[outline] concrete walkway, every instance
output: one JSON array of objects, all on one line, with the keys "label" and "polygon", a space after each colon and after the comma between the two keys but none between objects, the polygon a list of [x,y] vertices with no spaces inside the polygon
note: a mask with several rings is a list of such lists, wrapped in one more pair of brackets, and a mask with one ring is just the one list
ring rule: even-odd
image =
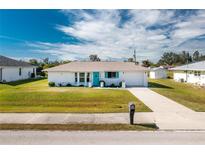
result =
[{"label": "concrete walkway", "polygon": [[[60,113],[0,113],[0,124],[3,123],[14,123],[35,124],[71,124],[75,123],[100,124],[104,124],[109,123],[107,124],[117,123],[128,124],[129,122],[129,114],[127,113],[110,113],[94,114],[90,114]],[[142,113],[136,113],[135,116],[135,123],[141,124],[148,123],[155,123],[152,112],[148,113]]]},{"label": "concrete walkway", "polygon": [[138,98],[154,112],[153,114],[154,122],[155,120],[157,125],[160,129],[169,130],[205,130],[205,115],[204,113],[196,112],[178,103],[151,90],[147,88],[129,88],[128,90],[134,95]]}]

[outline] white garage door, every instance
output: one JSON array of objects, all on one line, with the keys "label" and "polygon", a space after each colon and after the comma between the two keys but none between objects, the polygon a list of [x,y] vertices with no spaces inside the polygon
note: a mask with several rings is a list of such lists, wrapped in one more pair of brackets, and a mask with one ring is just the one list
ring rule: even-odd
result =
[{"label": "white garage door", "polygon": [[129,86],[144,86],[144,72],[125,72],[124,74],[124,78],[126,82],[126,85]]}]

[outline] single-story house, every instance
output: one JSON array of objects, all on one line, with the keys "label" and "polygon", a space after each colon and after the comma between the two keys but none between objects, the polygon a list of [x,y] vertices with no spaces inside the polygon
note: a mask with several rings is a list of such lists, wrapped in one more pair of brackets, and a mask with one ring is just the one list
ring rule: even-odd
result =
[{"label": "single-story house", "polygon": [[155,68],[151,68],[149,73],[149,77],[152,79],[160,79],[167,78],[167,70],[165,68],[161,67],[157,67]]},{"label": "single-story house", "polygon": [[174,77],[173,77],[175,81],[184,82],[192,83],[200,85],[205,86],[205,61],[199,61],[201,62],[197,62],[181,66],[169,69],[174,71]]},{"label": "single-story house", "polygon": [[34,66],[26,62],[20,61],[19,61],[6,57],[0,55],[0,82],[7,82],[21,80],[31,78],[36,76],[36,66]]},{"label": "single-story house", "polygon": [[72,62],[51,68],[45,70],[43,70],[48,72],[48,81],[50,82],[54,82],[56,86],[60,85],[64,85],[68,84],[76,86],[89,86],[91,85],[96,87],[99,86],[101,81],[104,82],[105,86],[110,86],[112,85],[119,86],[121,82],[124,82],[126,86],[141,86],[146,87],[148,84],[147,75],[148,69],[146,68],[131,62],[79,62],[75,61],[77,62]]}]

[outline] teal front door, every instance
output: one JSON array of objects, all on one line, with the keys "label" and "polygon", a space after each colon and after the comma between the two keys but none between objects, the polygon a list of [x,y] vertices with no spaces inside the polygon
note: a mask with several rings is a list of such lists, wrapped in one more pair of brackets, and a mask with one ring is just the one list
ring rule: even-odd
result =
[{"label": "teal front door", "polygon": [[93,72],[93,86],[99,86],[99,72]]}]

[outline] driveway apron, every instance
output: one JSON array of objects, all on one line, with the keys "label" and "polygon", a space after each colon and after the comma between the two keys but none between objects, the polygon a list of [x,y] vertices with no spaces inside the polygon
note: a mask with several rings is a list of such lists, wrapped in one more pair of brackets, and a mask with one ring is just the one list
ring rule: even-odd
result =
[{"label": "driveway apron", "polygon": [[154,120],[159,128],[165,130],[205,130],[205,121],[204,123],[205,118],[205,114],[198,112],[196,112],[172,100],[157,93],[153,91],[148,88],[128,88],[129,91],[139,99],[153,111]]}]

